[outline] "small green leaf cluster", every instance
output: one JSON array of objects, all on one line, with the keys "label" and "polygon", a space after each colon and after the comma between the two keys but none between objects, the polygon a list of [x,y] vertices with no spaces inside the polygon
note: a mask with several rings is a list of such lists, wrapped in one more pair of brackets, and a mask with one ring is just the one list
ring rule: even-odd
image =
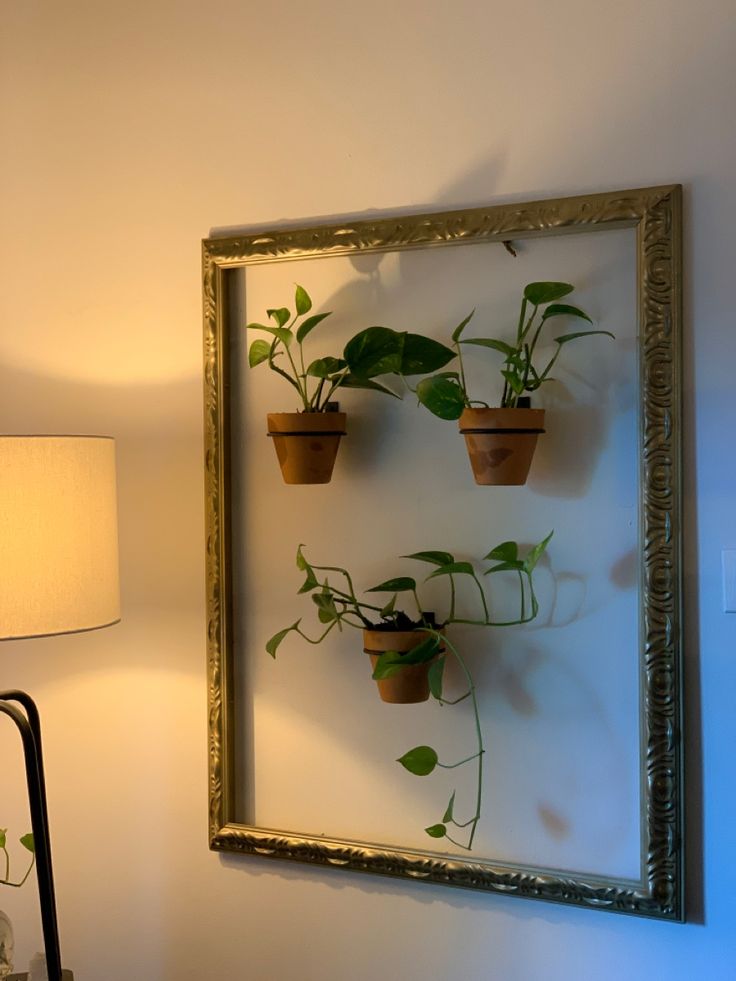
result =
[{"label": "small green leaf cluster", "polygon": [[25,873],[21,879],[17,881],[12,881],[10,877],[10,856],[7,847],[7,829],[0,827],[0,851],[4,854],[5,860],[5,871],[4,875],[0,880],[0,885],[7,885],[16,888],[21,887],[27,879],[35,863],[35,848],[33,833],[26,833],[18,839],[20,844],[31,854],[31,858],[30,863]]},{"label": "small green leaf cluster", "polygon": [[[246,328],[262,331],[270,335],[271,340],[257,339],[250,344],[248,358],[251,369],[264,362],[298,392],[303,412],[323,412],[339,387],[374,390],[398,397],[392,389],[374,380],[380,376],[394,374],[403,378],[433,372],[445,366],[455,355],[451,349],[433,339],[408,332],[398,332],[384,326],[373,326],[360,331],[346,344],[341,357],[327,356],[305,362],[303,344],[314,329],[332,314],[327,312],[312,315],[303,319],[312,309],[312,300],[305,288],[297,284],[294,298],[295,314],[285,307],[269,309],[267,314],[274,324],[249,323]],[[279,365],[276,360],[285,357]]]},{"label": "small green leaf cluster", "polygon": [[563,334],[555,338],[556,350],[543,366],[535,364],[535,354],[542,330],[547,321],[559,317],[577,318],[592,323],[591,318],[581,309],[569,304],[556,302],[575,290],[571,284],[559,282],[532,282],[524,288],[515,339],[512,343],[494,338],[463,337],[465,329],[476,311],[473,311],[452,332],[452,341],[458,357],[459,371],[442,372],[421,380],[415,388],[419,402],[441,419],[457,420],[466,408],[476,405],[488,407],[488,403],[471,399],[467,389],[461,345],[472,345],[490,349],[503,354],[501,373],[503,380],[502,408],[515,408],[522,394],[536,392],[544,382],[551,380],[550,373],[564,345],[581,337],[604,333],[613,339],[614,334],[603,330],[586,330]]},{"label": "small green leaf cluster", "polygon": [[[438,630],[449,624],[459,623],[483,626],[507,626],[529,622],[538,614],[538,601],[534,590],[532,574],[552,536],[552,532],[545,539],[532,547],[521,557],[518,542],[507,541],[495,546],[482,559],[493,564],[481,571],[481,577],[501,572],[517,572],[520,585],[520,608],[518,617],[498,621],[491,619],[489,604],[481,579],[472,562],[458,560],[448,551],[426,550],[401,556],[435,566],[424,581],[446,576],[450,588],[447,617],[440,620],[425,611],[418,594],[417,579],[407,576],[393,577],[367,589],[365,593],[391,593],[389,601],[379,605],[357,596],[351,574],[343,567],[314,565],[307,560],[301,544],[296,551],[296,567],[306,575],[298,594],[309,594],[316,608],[318,621],[327,628],[316,640],[310,639],[301,628],[302,618],[275,633],[266,643],[266,650],[273,658],[283,640],[293,631],[312,643],[320,643],[333,628],[347,626],[359,629]],[[459,617],[456,610],[455,576],[467,577],[473,584],[479,599],[479,610],[475,617]],[[408,652],[393,664],[389,652],[379,658],[374,678],[388,677],[401,666],[431,660],[437,651],[431,653],[421,645],[412,652]],[[405,611],[397,608],[398,595],[403,593],[411,594],[416,612],[416,619],[411,619]],[[321,573],[335,573],[339,578],[336,584],[335,578]]]}]

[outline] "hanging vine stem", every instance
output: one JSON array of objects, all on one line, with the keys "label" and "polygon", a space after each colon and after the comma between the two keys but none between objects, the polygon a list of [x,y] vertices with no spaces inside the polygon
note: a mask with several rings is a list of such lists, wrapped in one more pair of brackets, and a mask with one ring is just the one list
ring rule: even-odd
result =
[{"label": "hanging vine stem", "polygon": [[[469,757],[452,764],[444,764],[438,760],[438,766],[447,769],[452,769],[477,759],[476,800],[475,813],[467,822],[458,822],[454,816],[455,790],[453,792],[444,815],[442,822],[425,829],[431,837],[444,837],[452,843],[468,851],[472,850],[473,841],[481,813],[483,780],[483,759],[485,752],[480,717],[477,700],[475,684],[467,664],[455,646],[444,637],[444,644],[451,652],[462,671],[468,684],[468,691],[459,698],[452,701],[445,700],[439,695],[436,700],[441,704],[455,704],[467,698],[471,700],[477,744],[477,751]],[[467,844],[460,842],[447,833],[447,823],[459,828],[470,828]],[[439,633],[434,634],[439,638]]]}]

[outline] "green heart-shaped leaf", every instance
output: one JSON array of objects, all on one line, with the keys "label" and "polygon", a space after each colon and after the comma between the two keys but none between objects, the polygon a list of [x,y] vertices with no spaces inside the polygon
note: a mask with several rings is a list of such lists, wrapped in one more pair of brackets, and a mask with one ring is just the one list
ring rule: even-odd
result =
[{"label": "green heart-shaped leaf", "polygon": [[514,356],[516,352],[512,346],[505,342],[493,339],[481,338],[469,338],[460,342],[466,345],[475,345],[490,348],[498,351],[509,357]]},{"label": "green heart-shaped leaf", "polygon": [[443,677],[446,658],[444,656],[439,658],[431,664],[428,673],[428,681],[431,695],[438,700],[442,699],[443,685]]},{"label": "green heart-shaped leaf", "polygon": [[289,321],[291,316],[290,311],[284,307],[282,308],[268,309],[266,314],[277,322],[279,328],[282,328]]},{"label": "green heart-shaped leaf", "polygon": [[554,533],[552,530],[545,539],[534,546],[529,552],[524,560],[524,571],[531,574],[545,550]]},{"label": "green heart-shaped leaf", "polygon": [[358,333],[346,344],[343,355],[353,375],[364,380],[387,373],[400,373],[404,335],[382,326],[372,326]]},{"label": "green heart-shaped leaf", "polygon": [[595,330],[593,331],[587,331],[575,332],[555,338],[556,343],[562,345],[580,337],[604,334],[615,340],[615,335],[608,331],[602,330]]},{"label": "green heart-shaped leaf", "polygon": [[263,339],[257,339],[251,344],[248,355],[249,365],[252,368],[265,361],[269,358],[271,344]]},{"label": "green heart-shaped leaf", "polygon": [[454,805],[456,793],[457,792],[453,791],[444,815],[442,820],[446,823],[453,821],[454,813]]},{"label": "green heart-shaped leaf", "polygon": [[410,750],[397,760],[403,767],[413,774],[421,776],[427,775],[433,771],[438,762],[438,757],[436,751],[428,746],[419,746]]},{"label": "green heart-shaped leaf", "polygon": [[438,375],[421,380],[416,387],[416,394],[420,403],[436,416],[445,420],[458,420],[466,406],[466,399],[464,391],[458,382],[449,378]]},{"label": "green heart-shaped leaf", "polygon": [[426,562],[435,565],[442,566],[454,562],[454,556],[448,552],[428,550],[402,556],[402,558],[408,558]]},{"label": "green heart-shaped leaf", "polygon": [[301,286],[297,284],[295,292],[295,305],[297,314],[301,316],[308,312],[312,306],[312,301],[306,290]]},{"label": "green heart-shaped leaf", "polygon": [[509,561],[515,561],[518,557],[518,544],[514,541],[506,541],[494,547],[488,554],[483,557],[487,560],[500,561],[506,562]]},{"label": "green heart-shaped leaf", "polygon": [[431,837],[436,838],[442,838],[446,836],[446,828],[444,824],[436,824],[425,828],[425,832]]},{"label": "green heart-shaped leaf", "polygon": [[302,322],[296,333],[297,340],[300,344],[316,326],[331,314],[330,312],[325,312],[325,313],[313,315]]},{"label": "green heart-shaped leaf", "polygon": [[558,300],[572,292],[574,290],[574,286],[570,284],[558,282],[534,282],[527,285],[524,289],[523,294],[526,300],[536,306],[549,303]]},{"label": "green heart-shaped leaf", "polygon": [[570,316],[582,319],[592,323],[592,319],[581,309],[571,305],[565,304],[550,304],[544,311],[542,317],[543,321],[556,316]]},{"label": "green heart-shaped leaf", "polygon": [[452,333],[452,338],[453,342],[457,342],[459,340],[462,333],[464,329],[475,314],[475,308],[455,329]]},{"label": "green heart-shaped leaf", "polygon": [[413,333],[406,333],[403,344],[399,372],[404,376],[409,376],[437,371],[456,357],[456,353],[436,340]]},{"label": "green heart-shaped leaf", "polygon": [[398,592],[416,590],[416,581],[410,577],[399,577],[397,578],[388,580],[378,585],[367,590],[367,592]]},{"label": "green heart-shaped leaf", "polygon": [[438,568],[426,578],[429,579],[441,576],[453,574],[461,574],[474,575],[474,571],[473,567],[469,562],[463,561],[454,561]]},{"label": "green heart-shaped leaf", "polygon": [[296,630],[302,620],[300,618],[292,625],[277,632],[266,644],[266,650],[271,656],[275,658],[277,649],[286,636],[292,631]]},{"label": "green heart-shaped leaf", "polygon": [[318,358],[310,364],[306,370],[306,374],[312,377],[316,377],[322,379],[326,378],[343,369],[346,365],[342,359],[337,359],[333,357]]}]

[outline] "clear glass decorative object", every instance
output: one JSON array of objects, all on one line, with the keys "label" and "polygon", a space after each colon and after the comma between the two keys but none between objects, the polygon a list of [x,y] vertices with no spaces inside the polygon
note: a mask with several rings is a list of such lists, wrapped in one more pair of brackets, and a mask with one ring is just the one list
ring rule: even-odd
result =
[{"label": "clear glass decorative object", "polygon": [[13,969],[14,939],[13,930],[11,922],[5,913],[0,910],[0,981],[6,979]]}]

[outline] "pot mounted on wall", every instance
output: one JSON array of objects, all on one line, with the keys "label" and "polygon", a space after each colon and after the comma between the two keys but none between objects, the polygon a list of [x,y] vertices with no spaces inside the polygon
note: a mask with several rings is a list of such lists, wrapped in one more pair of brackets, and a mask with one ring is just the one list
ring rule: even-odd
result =
[{"label": "pot mounted on wall", "polygon": [[539,433],[544,433],[545,410],[519,407],[514,408],[465,408],[459,420],[459,431],[464,437],[475,480],[478,485],[515,486],[526,484]]},{"label": "pot mounted on wall", "polygon": [[323,412],[271,413],[267,414],[268,436],[272,437],[284,481],[288,484],[322,484],[330,482],[341,437],[346,434],[346,414],[338,411]]},{"label": "pot mounted on wall", "polygon": [[[436,658],[417,664],[408,664],[400,668],[394,675],[381,679],[376,679],[379,694],[382,701],[395,704],[412,704],[427,701],[430,693],[428,677],[429,669]],[[394,651],[401,654],[409,652],[433,634],[422,630],[400,631],[363,629],[364,652],[370,655],[372,669],[376,666],[380,655],[388,651]],[[443,646],[438,652],[437,657],[445,650]]]}]

